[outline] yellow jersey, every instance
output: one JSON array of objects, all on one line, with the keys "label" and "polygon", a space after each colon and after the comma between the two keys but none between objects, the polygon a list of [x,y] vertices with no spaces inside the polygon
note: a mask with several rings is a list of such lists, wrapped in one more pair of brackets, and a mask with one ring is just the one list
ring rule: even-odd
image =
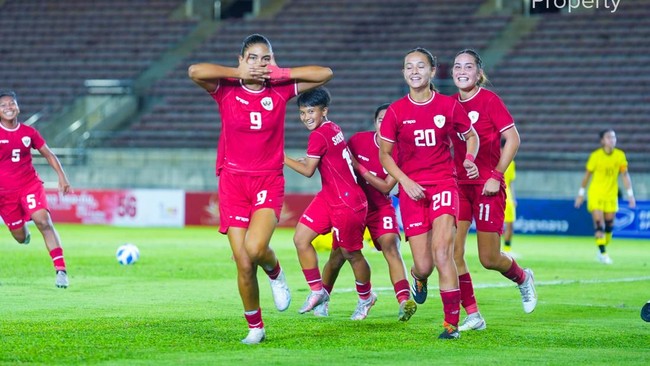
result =
[{"label": "yellow jersey", "polygon": [[618,175],[627,171],[628,163],[625,154],[622,150],[616,148],[608,155],[603,148],[599,148],[591,153],[586,165],[586,169],[592,174],[592,179],[588,189],[588,196],[593,197],[604,197],[614,199],[618,197]]},{"label": "yellow jersey", "polygon": [[504,173],[504,180],[506,187],[506,202],[511,201],[513,201],[513,199],[510,187],[511,186],[511,182],[515,180],[516,178],[516,173],[515,162],[513,159],[509,165],[505,172]]}]

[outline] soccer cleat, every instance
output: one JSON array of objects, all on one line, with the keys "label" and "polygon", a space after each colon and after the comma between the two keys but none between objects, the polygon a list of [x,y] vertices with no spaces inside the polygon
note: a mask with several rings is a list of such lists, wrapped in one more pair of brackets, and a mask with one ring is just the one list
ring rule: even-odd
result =
[{"label": "soccer cleat", "polygon": [[402,301],[399,306],[398,320],[401,321],[408,321],[417,310],[417,306],[416,302],[412,299],[407,299],[409,300]]},{"label": "soccer cleat", "polygon": [[56,270],[56,278],[55,283],[56,287],[61,288],[67,288],[69,285],[69,283],[66,271],[62,270],[58,270],[57,272]]},{"label": "soccer cleat", "polygon": [[265,329],[263,328],[250,328],[247,337],[241,340],[242,344],[253,345],[258,344],[265,340]]},{"label": "soccer cleat", "polygon": [[521,294],[523,307],[525,313],[529,313],[533,312],[536,306],[537,302],[537,296],[535,288],[534,281],[533,270],[526,268],[524,271],[526,275],[525,281],[520,285],[518,285]]},{"label": "soccer cleat", "polygon": [[484,319],[478,311],[474,313],[470,314],[463,320],[462,324],[459,325],[458,330],[462,332],[462,331],[473,330],[482,330],[486,329],[486,323]]},{"label": "soccer cleat", "polygon": [[650,301],[649,301],[642,307],[641,312],[641,317],[644,321],[649,322],[650,322]]},{"label": "soccer cleat", "polygon": [[445,321],[443,325],[444,329],[443,332],[439,335],[438,339],[456,339],[460,338],[460,334],[457,327],[446,322]]},{"label": "soccer cleat", "polygon": [[608,253],[598,253],[597,258],[600,263],[608,265],[613,264],[613,262],[611,258],[609,257]]},{"label": "soccer cleat", "polygon": [[311,311],[315,307],[325,302],[329,301],[329,296],[326,291],[326,290],[322,289],[318,291],[311,291],[303,305],[299,311],[300,315],[301,314]]},{"label": "soccer cleat", "polygon": [[282,270],[275,280],[269,278],[276,308],[280,311],[285,311],[289,306],[291,302],[291,296],[290,291],[287,284],[285,275]]},{"label": "soccer cleat", "polygon": [[359,299],[357,306],[351,317],[351,320],[362,320],[366,318],[370,309],[375,303],[377,299],[377,295],[372,291],[370,295],[366,300]]},{"label": "soccer cleat", "polygon": [[411,287],[411,291],[414,299],[417,304],[422,304],[426,301],[427,295],[427,280],[422,280],[418,279],[411,273],[413,281]]},{"label": "soccer cleat", "polygon": [[325,301],[318,305],[313,308],[313,310],[314,316],[321,317],[328,317],[329,315],[329,301]]}]

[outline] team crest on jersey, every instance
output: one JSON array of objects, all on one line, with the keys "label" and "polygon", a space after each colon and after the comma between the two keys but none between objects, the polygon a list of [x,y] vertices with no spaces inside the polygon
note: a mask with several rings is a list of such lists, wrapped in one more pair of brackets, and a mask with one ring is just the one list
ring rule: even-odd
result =
[{"label": "team crest on jersey", "polygon": [[468,114],[468,116],[472,124],[476,123],[478,121],[479,117],[479,113],[476,111],[470,111]]},{"label": "team crest on jersey", "polygon": [[31,138],[29,136],[25,136],[23,137],[22,138],[22,143],[23,143],[25,147],[29,147],[31,144]]},{"label": "team crest on jersey", "polygon": [[435,115],[433,119],[435,124],[438,128],[442,128],[445,124],[446,120],[445,116],[441,115]]},{"label": "team crest on jersey", "polygon": [[274,110],[273,109],[273,101],[270,97],[266,97],[261,100],[261,104],[264,109],[268,111]]}]

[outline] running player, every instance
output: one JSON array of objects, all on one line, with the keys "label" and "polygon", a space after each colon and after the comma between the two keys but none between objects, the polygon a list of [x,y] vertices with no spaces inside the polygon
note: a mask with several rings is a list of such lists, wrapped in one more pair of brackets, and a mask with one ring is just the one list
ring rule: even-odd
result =
[{"label": "running player", "polygon": [[[453,339],[460,336],[458,329],[460,294],[457,271],[453,259],[453,250],[458,210],[458,187],[456,181],[456,173],[450,149],[450,139],[460,133],[467,142],[467,158],[464,165],[470,175],[476,176],[478,172],[473,160],[478,151],[478,138],[465,111],[458,101],[436,92],[431,82],[436,72],[436,62],[430,52],[423,48],[415,48],[406,54],[403,65],[403,76],[409,88],[408,95],[392,103],[389,107],[380,128],[380,160],[387,172],[399,182],[400,210],[406,237],[410,244],[414,262],[411,272],[414,281],[412,286],[415,302],[422,304],[427,298],[427,280],[435,266],[439,275],[439,285],[444,311],[444,330],[438,338]],[[397,159],[393,157],[393,146],[397,149]]]},{"label": "running player", "polygon": [[630,175],[628,171],[628,164],[624,152],[616,147],[617,138],[614,130],[606,129],[599,133],[601,148],[593,151],[587,161],[585,174],[575,201],[575,207],[579,208],[583,203],[585,194],[585,188],[593,175],[587,194],[587,210],[591,212],[595,231],[595,240],[599,250],[597,258],[602,264],[609,264],[613,263],[606,250],[606,246],[611,242],[615,216],[618,209],[618,177],[621,176],[627,195],[630,209],[636,206]]},{"label": "running player", "polygon": [[[469,117],[480,139],[480,149],[475,161],[479,171],[478,180],[466,175],[462,169],[466,153],[465,143],[459,138],[453,138],[456,166],[459,171],[460,201],[460,210],[454,257],[458,271],[461,293],[461,303],[468,315],[460,327],[461,331],[472,329],[478,330],[486,328],[485,321],[478,310],[470,274],[464,257],[467,234],[473,218],[476,223],[478,251],[480,261],[484,268],[497,271],[518,285],[521,294],[524,311],[528,313],[534,311],[537,301],[534,285],[533,272],[529,269],[522,269],[515,260],[500,251],[500,236],[503,230],[506,193],[503,178],[503,173],[511,162],[517,152],[520,142],[519,136],[512,117],[499,97],[495,93],[481,87],[487,81],[480,56],[473,50],[467,49],[461,51],[456,55],[452,71],[452,77],[459,91],[454,97],[459,101]],[[502,154],[500,146],[502,137],[505,141]]]},{"label": "running player", "polygon": [[278,310],[283,311],[289,307],[291,298],[284,274],[275,253],[268,244],[278,221],[283,203],[285,183],[283,173],[284,141],[284,121],[287,102],[299,93],[324,84],[332,78],[332,69],[318,66],[283,68],[277,66],[269,39],[261,35],[253,33],[243,41],[237,67],[228,67],[215,64],[201,63],[190,66],[188,72],[191,79],[209,93],[219,106],[222,119],[221,134],[217,149],[216,173],[219,177],[220,217],[220,233],[227,234],[237,267],[238,275],[238,286],[250,332],[241,342],[248,344],[256,344],[265,340],[265,330],[259,302],[259,289],[256,273],[259,265],[269,276],[275,304]]},{"label": "running player", "polygon": [[16,94],[12,91],[0,91],[0,215],[16,241],[21,244],[29,244],[31,236],[28,229],[25,225],[27,221],[32,220],[42,235],[47,249],[52,259],[55,270],[55,286],[61,288],[67,288],[69,284],[60,238],[53,224],[49,211],[44,187],[32,163],[32,156],[31,149],[37,149],[58,175],[58,189],[63,195],[72,191],[69,181],[58,159],[48,146],[38,131],[29,126],[19,123],[17,118],[20,113]]},{"label": "running player", "polygon": [[295,231],[294,242],[305,278],[311,290],[304,304],[299,311],[302,315],[329,300],[329,295],[323,285],[316,252],[311,243],[318,235],[332,231],[333,236],[332,250],[340,249],[343,258],[349,262],[353,271],[359,298],[357,306],[351,317],[352,320],[364,320],[377,298],[371,287],[370,276],[370,268],[361,250],[363,246],[363,236],[367,211],[367,200],[354,175],[351,155],[339,126],[328,120],[327,115],[330,102],[329,92],[323,86],[300,95],[297,100],[300,112],[300,119],[310,132],[307,149],[307,157],[296,160],[285,156],[285,165],[307,177],[312,177],[317,168],[321,176],[322,189],[314,198],[301,217]]}]

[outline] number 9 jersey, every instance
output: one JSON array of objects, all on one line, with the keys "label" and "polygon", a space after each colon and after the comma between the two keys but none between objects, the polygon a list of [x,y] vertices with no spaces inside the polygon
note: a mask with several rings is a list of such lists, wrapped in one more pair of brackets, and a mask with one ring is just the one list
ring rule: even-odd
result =
[{"label": "number 9 jersey", "polygon": [[217,150],[217,164],[216,169],[218,176],[222,168],[235,173],[249,175],[267,175],[282,174],[284,158],[284,129],[286,105],[289,100],[297,95],[297,85],[294,80],[266,83],[264,87],[259,91],[248,89],[240,79],[221,79],[216,90],[210,93],[214,100],[218,103],[222,122],[221,133]]}]

